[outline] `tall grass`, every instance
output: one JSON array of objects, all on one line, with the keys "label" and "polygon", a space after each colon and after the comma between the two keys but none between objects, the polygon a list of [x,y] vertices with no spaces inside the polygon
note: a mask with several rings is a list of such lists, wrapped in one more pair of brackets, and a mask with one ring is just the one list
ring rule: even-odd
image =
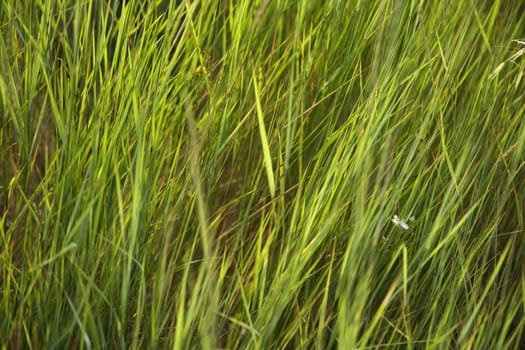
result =
[{"label": "tall grass", "polygon": [[[285,348],[428,348],[519,349],[525,345],[525,222],[525,127],[524,119],[525,9],[522,3],[509,1],[221,1],[129,1],[5,0],[0,6],[0,204],[1,208],[0,289],[0,343],[3,349],[182,348],[276,349]],[[395,214],[408,224],[407,231],[391,221]]]}]

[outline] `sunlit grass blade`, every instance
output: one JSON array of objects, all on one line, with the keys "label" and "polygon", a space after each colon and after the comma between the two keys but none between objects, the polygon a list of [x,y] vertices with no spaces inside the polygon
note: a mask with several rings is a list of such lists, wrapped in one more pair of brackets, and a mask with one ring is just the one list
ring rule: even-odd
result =
[{"label": "sunlit grass blade", "polygon": [[264,115],[260,99],[260,95],[257,81],[257,77],[253,69],[252,76],[252,82],[253,82],[256,107],[257,116],[258,120],[259,132],[264,159],[264,165],[267,176],[268,184],[271,196],[275,198],[275,181],[273,168],[271,155],[269,145],[267,131],[266,133],[265,120]]}]

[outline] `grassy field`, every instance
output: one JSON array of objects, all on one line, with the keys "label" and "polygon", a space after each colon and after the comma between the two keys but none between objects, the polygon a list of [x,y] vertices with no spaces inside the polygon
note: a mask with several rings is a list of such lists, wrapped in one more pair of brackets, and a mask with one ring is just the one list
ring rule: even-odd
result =
[{"label": "grassy field", "polygon": [[522,349],[525,345],[525,3],[517,1],[342,1],[287,0],[189,1],[139,1],[3,0],[0,5],[0,349],[305,349]]}]

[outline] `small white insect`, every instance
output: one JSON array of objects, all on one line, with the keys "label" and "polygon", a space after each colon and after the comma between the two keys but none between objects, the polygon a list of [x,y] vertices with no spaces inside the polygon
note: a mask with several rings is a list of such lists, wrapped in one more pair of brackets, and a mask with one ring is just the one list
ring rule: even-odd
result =
[{"label": "small white insect", "polygon": [[400,226],[402,228],[406,230],[409,228],[408,224],[403,220],[402,220],[396,215],[395,214],[392,220],[392,221],[396,226]]}]

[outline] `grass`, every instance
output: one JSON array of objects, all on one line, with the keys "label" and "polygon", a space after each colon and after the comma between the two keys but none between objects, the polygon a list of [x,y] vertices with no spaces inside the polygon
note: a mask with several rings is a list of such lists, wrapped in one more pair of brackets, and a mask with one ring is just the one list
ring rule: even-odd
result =
[{"label": "grass", "polygon": [[[513,1],[325,1],[161,1],[147,5],[137,1],[5,1],[0,6],[0,265],[0,344],[3,349],[189,348],[228,349],[340,348],[519,349],[525,345],[525,207],[525,127],[524,119],[525,7]],[[409,225],[408,230],[391,221],[396,214]]]}]

